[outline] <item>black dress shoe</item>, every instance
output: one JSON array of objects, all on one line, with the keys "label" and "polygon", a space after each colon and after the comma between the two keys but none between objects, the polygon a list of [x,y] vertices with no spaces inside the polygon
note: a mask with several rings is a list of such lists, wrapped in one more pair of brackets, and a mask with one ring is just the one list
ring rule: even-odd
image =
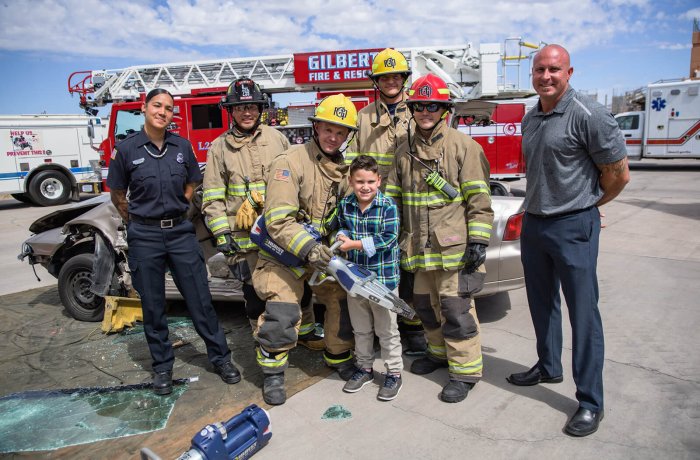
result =
[{"label": "black dress shoe", "polygon": [[519,386],[530,386],[542,383],[559,383],[563,381],[563,376],[550,377],[542,373],[538,365],[537,364],[527,371],[519,373],[514,373],[505,379],[510,383]]},{"label": "black dress shoe", "polygon": [[153,379],[152,385],[155,394],[160,395],[166,395],[172,393],[172,371],[164,371],[162,372],[157,372]]},{"label": "black dress shoe", "polygon": [[215,372],[220,376],[225,383],[229,384],[233,384],[238,383],[241,379],[241,375],[237,368],[229,361],[220,366],[215,365],[214,368]]},{"label": "black dress shoe", "polygon": [[587,436],[597,431],[598,427],[604,416],[604,411],[596,412],[580,407],[568,422],[564,430],[570,435],[580,437]]}]

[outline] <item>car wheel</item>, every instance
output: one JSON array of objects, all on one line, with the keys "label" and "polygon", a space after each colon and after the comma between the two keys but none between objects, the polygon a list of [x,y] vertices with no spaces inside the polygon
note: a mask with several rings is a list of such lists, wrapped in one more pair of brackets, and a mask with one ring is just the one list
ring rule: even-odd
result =
[{"label": "car wheel", "polygon": [[57,171],[50,170],[39,172],[36,176],[32,178],[28,188],[30,198],[36,204],[42,206],[47,206],[63,204],[69,199],[71,190],[70,181],[65,175]]},{"label": "car wheel", "polygon": [[12,197],[18,201],[23,202],[21,203],[31,204],[32,202],[28,194],[24,193],[14,193],[16,194],[11,194]]},{"label": "car wheel", "polygon": [[491,195],[494,196],[510,196],[510,194],[507,187],[500,183],[491,181],[490,185],[491,189]]},{"label": "car wheel", "polygon": [[64,264],[59,273],[58,280],[59,295],[62,303],[70,315],[77,320],[82,321],[94,322],[101,321],[104,315],[104,298],[96,295],[89,290],[92,285],[92,274],[93,254],[83,253],[73,257]]}]

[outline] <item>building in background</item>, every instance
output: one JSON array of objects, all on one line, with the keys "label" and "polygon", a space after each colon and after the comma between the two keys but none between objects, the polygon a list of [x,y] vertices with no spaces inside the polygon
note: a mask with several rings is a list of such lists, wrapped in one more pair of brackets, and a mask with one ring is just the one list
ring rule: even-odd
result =
[{"label": "building in background", "polygon": [[700,79],[700,23],[698,18],[694,18],[694,22],[692,38],[691,58],[690,69],[690,78],[695,79]]}]

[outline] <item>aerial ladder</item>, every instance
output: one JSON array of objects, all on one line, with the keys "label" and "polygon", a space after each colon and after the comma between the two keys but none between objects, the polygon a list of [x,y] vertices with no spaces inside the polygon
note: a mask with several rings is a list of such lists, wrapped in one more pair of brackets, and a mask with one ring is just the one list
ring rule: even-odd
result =
[{"label": "aerial ladder", "polygon": [[[135,101],[140,99],[141,95],[157,87],[166,89],[175,96],[184,96],[223,93],[231,82],[240,77],[253,78],[267,93],[302,92],[321,90],[341,90],[357,88],[358,83],[330,86],[295,83],[295,54],[258,57],[244,57],[187,62],[133,66],[121,69],[82,71],[72,73],[68,80],[68,89],[71,94],[79,94],[80,106],[87,111],[116,101]],[[509,38],[503,43],[488,43],[479,45],[478,51],[471,43],[465,45],[398,48],[409,60],[413,80],[432,72],[439,76],[448,84],[454,98],[465,100],[473,99],[522,97],[532,94],[529,84],[520,85],[520,62],[531,59],[532,53],[523,53],[522,48],[538,49],[539,45],[524,42],[519,38]],[[520,47],[517,56],[507,56],[508,48],[515,42]],[[517,69],[518,76],[516,80],[508,80],[506,70]],[[370,82],[366,81],[359,84],[362,88],[368,88]],[[500,75],[498,65],[500,60],[502,64]]]}]

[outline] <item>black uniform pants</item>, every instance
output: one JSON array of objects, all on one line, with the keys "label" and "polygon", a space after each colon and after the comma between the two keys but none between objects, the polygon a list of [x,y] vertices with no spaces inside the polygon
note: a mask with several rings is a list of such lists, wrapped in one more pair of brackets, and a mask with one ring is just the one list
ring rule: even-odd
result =
[{"label": "black uniform pants", "polygon": [[196,240],[193,224],[186,220],[171,228],[164,229],[131,221],[128,226],[127,236],[129,265],[134,287],[140,295],[144,318],[144,331],[153,362],[153,371],[160,372],[172,370],[174,358],[165,311],[165,274],[166,266],[170,268],[176,284],[185,301],[197,333],[201,336],[205,343],[210,362],[215,365],[221,365],[231,359],[225,336],[212,305],[203,253]]},{"label": "black uniform pants", "polygon": [[528,301],[537,341],[538,365],[543,372],[550,376],[559,376],[563,374],[561,359],[563,344],[561,302],[559,292],[561,287],[567,304],[572,331],[572,349],[573,375],[577,389],[576,396],[581,407],[597,412],[603,409],[603,385],[604,341],[602,321],[598,306],[599,294],[596,269],[599,246],[600,216],[597,208],[593,207],[582,211],[554,217],[540,217],[527,213],[524,218],[521,239],[521,258],[523,264]]}]

